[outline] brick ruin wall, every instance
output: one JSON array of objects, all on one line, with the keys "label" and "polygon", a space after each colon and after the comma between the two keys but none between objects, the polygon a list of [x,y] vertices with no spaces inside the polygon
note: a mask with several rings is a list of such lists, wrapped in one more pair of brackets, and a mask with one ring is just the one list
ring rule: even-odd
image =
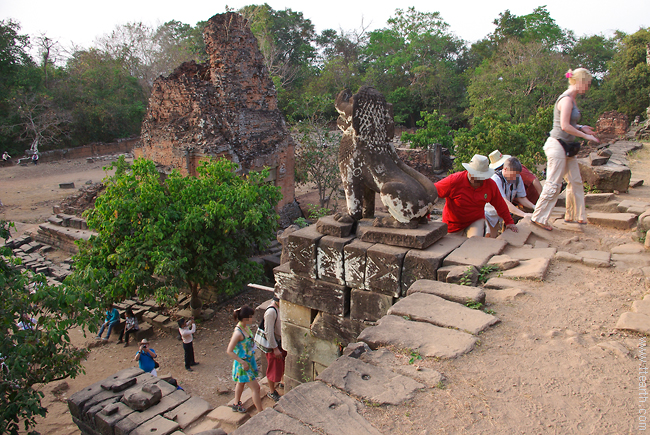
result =
[{"label": "brick ruin wall", "polygon": [[627,133],[629,124],[627,115],[614,111],[610,111],[602,114],[598,120],[595,128],[596,134],[602,142],[617,138],[623,136]]},{"label": "brick ruin wall", "polygon": [[247,21],[237,14],[231,12],[213,16],[208,22],[203,34],[209,59],[206,64],[184,63],[169,76],[158,78],[154,84],[141,134],[141,146],[134,150],[135,157],[146,157],[164,166],[180,169],[181,173],[195,175],[197,167],[202,160],[224,157],[240,165],[243,172],[271,168],[270,178],[282,189],[283,198],[278,207],[294,201],[294,144],[277,104],[277,93],[265,66],[255,38],[250,29]]}]

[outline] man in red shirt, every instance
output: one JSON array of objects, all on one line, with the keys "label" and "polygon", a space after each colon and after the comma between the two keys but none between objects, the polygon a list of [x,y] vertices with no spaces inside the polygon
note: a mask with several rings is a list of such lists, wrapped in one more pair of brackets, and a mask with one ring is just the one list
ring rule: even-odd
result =
[{"label": "man in red shirt", "polygon": [[467,237],[484,236],[485,232],[485,220],[484,209],[486,203],[490,203],[496,210],[498,214],[504,221],[506,228],[514,232],[519,232],[510,214],[506,204],[495,182],[489,178],[494,174],[494,170],[489,168],[489,161],[487,157],[480,155],[474,155],[470,162],[462,164],[466,171],[454,173],[435,184],[439,198],[446,198],[442,219],[447,224],[449,233],[466,231]]}]

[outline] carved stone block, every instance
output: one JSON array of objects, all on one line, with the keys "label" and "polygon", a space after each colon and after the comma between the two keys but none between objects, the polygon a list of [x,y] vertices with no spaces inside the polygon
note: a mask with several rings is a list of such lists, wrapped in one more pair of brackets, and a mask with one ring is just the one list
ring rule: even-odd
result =
[{"label": "carved stone block", "polygon": [[365,279],[365,289],[397,297],[401,296],[401,271],[404,258],[409,249],[381,244],[376,244],[368,249]]},{"label": "carved stone block", "polygon": [[344,247],[345,277],[345,282],[348,287],[363,289],[365,289],[365,276],[367,256],[367,250],[375,244],[360,241],[359,239],[355,239]]},{"label": "carved stone block", "polygon": [[315,225],[313,225],[294,232],[289,235],[288,246],[290,254],[290,265],[292,272],[312,278],[317,278],[316,258],[317,244],[324,235],[317,231]]},{"label": "carved stone block", "polygon": [[[294,356],[302,360],[317,362],[325,366],[329,366],[339,355],[339,347],[337,343],[315,337],[309,329],[287,323],[282,323],[282,336],[283,346],[290,356]],[[289,376],[299,379],[294,373],[289,373]]]},{"label": "carved stone block", "polygon": [[345,285],[344,268],[344,247],[355,238],[351,236],[343,238],[331,236],[325,236],[319,240],[317,251],[317,274],[320,279],[338,284]]},{"label": "carved stone block", "polygon": [[324,217],[319,218],[316,224],[317,230],[321,233],[326,235],[330,235],[336,237],[344,238],[349,236],[353,227],[353,223],[342,223],[335,220],[333,216],[329,215]]},{"label": "carved stone block", "polygon": [[316,311],[310,308],[295,304],[285,300],[280,300],[280,315],[282,323],[289,322],[295,325],[310,328],[312,320],[315,315]]},{"label": "carved stone block", "polygon": [[443,237],[447,234],[447,224],[440,221],[433,221],[426,224],[421,224],[418,228],[412,229],[404,229],[380,227],[374,227],[372,219],[364,219],[359,222],[357,230],[357,237],[365,242],[380,243],[388,245],[419,249],[425,249]]}]

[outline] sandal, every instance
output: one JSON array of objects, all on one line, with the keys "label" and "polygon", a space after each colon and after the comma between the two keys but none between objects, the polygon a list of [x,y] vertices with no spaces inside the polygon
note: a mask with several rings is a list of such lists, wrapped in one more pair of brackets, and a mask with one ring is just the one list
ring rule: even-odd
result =
[{"label": "sandal", "polygon": [[243,405],[241,401],[240,400],[237,404],[231,405],[230,406],[234,412],[246,413],[247,412]]},{"label": "sandal", "polygon": [[549,225],[542,224],[538,222],[531,219],[531,222],[535,225],[543,229],[548,231],[552,231],[553,229],[553,227]]},{"label": "sandal", "polygon": [[564,222],[567,223],[572,224],[587,225],[588,223],[588,221],[578,221],[568,220],[564,219]]}]

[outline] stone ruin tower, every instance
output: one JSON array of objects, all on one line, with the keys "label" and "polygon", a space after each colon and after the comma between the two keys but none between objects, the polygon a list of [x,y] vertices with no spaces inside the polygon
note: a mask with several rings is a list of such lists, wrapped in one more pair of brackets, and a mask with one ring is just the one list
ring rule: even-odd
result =
[{"label": "stone ruin tower", "polygon": [[255,38],[246,20],[236,12],[214,15],[208,22],[203,35],[209,59],[204,65],[186,61],[167,77],[159,77],[154,83],[141,133],[141,145],[133,151],[135,156],[148,158],[169,169],[176,168],[186,175],[196,175],[196,168],[202,160],[224,157],[238,164],[243,173],[270,167],[270,181],[281,187],[283,198],[278,207],[294,201],[294,144],[278,106],[276,90],[265,66]]}]

